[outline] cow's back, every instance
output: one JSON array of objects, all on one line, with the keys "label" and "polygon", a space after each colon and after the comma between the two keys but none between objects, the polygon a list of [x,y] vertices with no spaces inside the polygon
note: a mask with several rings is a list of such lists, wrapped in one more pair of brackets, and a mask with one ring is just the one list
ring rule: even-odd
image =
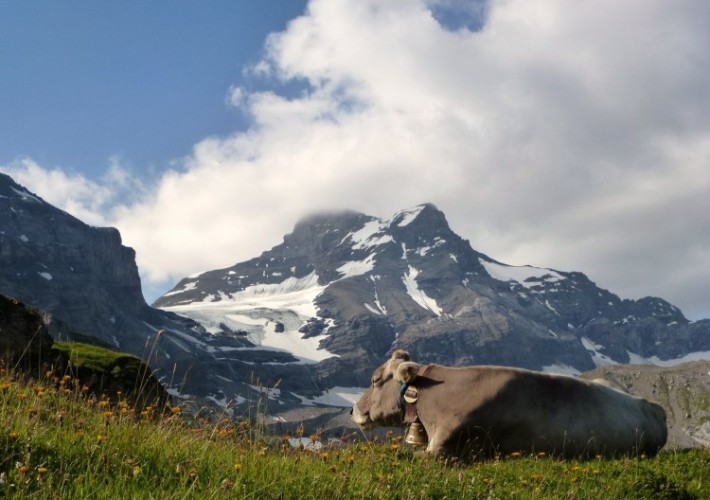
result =
[{"label": "cow's back", "polygon": [[627,395],[604,386],[575,378],[501,367],[450,368],[437,366],[429,373],[429,384],[424,384],[427,399],[431,402],[429,409],[422,396],[421,410],[433,416],[435,432],[449,432],[444,441],[444,446],[458,456],[464,447],[474,454],[506,454],[516,451],[542,451],[565,456],[585,456],[642,453],[652,455],[664,444],[667,436],[665,413],[661,407],[650,402]]}]

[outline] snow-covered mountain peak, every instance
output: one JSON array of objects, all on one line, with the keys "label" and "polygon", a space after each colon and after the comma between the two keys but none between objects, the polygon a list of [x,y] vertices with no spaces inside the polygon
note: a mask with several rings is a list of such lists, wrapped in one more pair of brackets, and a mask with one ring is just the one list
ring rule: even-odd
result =
[{"label": "snow-covered mountain peak", "polygon": [[[283,242],[254,259],[220,270],[211,271],[184,279],[156,302],[155,306],[197,319],[209,332],[218,333],[246,331],[250,341],[256,345],[274,347],[280,332],[284,348],[302,360],[319,358],[311,351],[307,357],[296,345],[297,332],[312,344],[314,338],[324,340],[334,327],[348,320],[344,311],[330,312],[329,305],[335,296],[341,302],[348,295],[347,315],[385,314],[390,311],[401,311],[411,317],[441,317],[445,311],[427,284],[431,279],[423,261],[435,259],[444,269],[461,265],[452,253],[461,254],[460,238],[450,231],[443,214],[430,203],[397,212],[386,220],[351,211],[312,215],[298,222]],[[269,333],[269,325],[283,324],[284,331]],[[446,246],[450,241],[455,245],[438,255],[437,250]],[[333,356],[326,348],[320,355]]]},{"label": "snow-covered mountain peak", "polygon": [[[376,218],[369,218],[364,220],[361,225],[352,229],[341,242],[345,243],[349,242],[354,250],[361,250],[394,242],[403,234],[403,229],[412,224],[423,214],[431,214],[436,221],[435,226],[439,229],[443,227],[448,228],[443,214],[434,205],[427,203],[407,209],[398,211],[388,219]],[[423,228],[418,228],[419,236],[425,236]]]},{"label": "snow-covered mountain peak", "polygon": [[411,208],[402,210],[394,214],[388,222],[388,225],[392,225],[400,227],[405,227],[415,220],[424,210],[438,210],[431,204],[422,204]]},{"label": "snow-covered mountain peak", "polygon": [[388,225],[379,219],[374,219],[367,222],[359,229],[348,234],[343,240],[344,243],[349,242],[354,250],[360,250],[377,246],[394,241],[392,235],[387,232]]},{"label": "snow-covered mountain peak", "polygon": [[478,252],[451,230],[443,213],[431,204],[422,204],[381,219],[354,211],[315,215],[299,221],[281,243],[251,260],[189,278],[156,302],[157,306],[198,321],[212,335],[239,338],[249,343],[242,349],[267,349],[279,356],[269,360],[271,370],[317,367],[321,382],[330,386],[350,387],[367,383],[371,369],[395,348],[405,348],[417,359],[450,364],[497,363],[540,369],[555,366],[578,372],[593,368],[600,355],[616,362],[628,362],[632,354],[650,359],[703,350],[703,345],[688,329],[688,348],[679,349],[666,329],[688,324],[679,311],[660,299],[625,300],[596,286],[584,274],[531,266],[509,266]]}]

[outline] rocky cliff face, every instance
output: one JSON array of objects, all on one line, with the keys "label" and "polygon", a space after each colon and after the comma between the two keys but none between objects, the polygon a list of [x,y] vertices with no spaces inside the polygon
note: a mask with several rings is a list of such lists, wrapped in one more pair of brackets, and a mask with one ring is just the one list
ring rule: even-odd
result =
[{"label": "rocky cliff face", "polygon": [[130,353],[148,362],[165,384],[177,392],[205,395],[219,393],[222,382],[213,378],[226,372],[212,365],[218,348],[235,349],[245,344],[240,339],[210,335],[197,322],[149,307],[143,299],[134,251],[122,245],[120,234],[116,229],[91,227],[47,203],[15,182],[8,176],[0,174],[0,292],[42,310],[49,331],[55,339],[72,340],[87,340],[95,344]]},{"label": "rocky cliff face", "polygon": [[[59,320],[68,319],[66,326],[118,348],[138,339],[127,316],[138,316],[149,313],[149,308],[143,299],[134,250],[122,246],[120,234],[116,229],[91,227],[53,207],[15,183],[7,176],[0,174],[0,258],[2,262],[0,273],[0,291],[46,310]],[[55,329],[58,334],[71,335],[70,331],[60,332]]]}]

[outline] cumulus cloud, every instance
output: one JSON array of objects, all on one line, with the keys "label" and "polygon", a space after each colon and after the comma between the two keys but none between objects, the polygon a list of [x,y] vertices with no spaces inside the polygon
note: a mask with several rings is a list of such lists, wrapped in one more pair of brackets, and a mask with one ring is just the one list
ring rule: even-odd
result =
[{"label": "cumulus cloud", "polygon": [[17,182],[34,190],[47,202],[61,208],[86,223],[98,226],[104,226],[114,222],[111,213],[115,206],[134,201],[147,194],[147,189],[141,180],[133,175],[130,170],[122,165],[119,157],[109,158],[106,172],[101,179],[94,181],[79,173],[69,173],[59,168],[48,169],[41,166],[30,158],[20,158],[6,165],[0,165],[0,171],[9,175]]},{"label": "cumulus cloud", "polygon": [[[700,0],[581,1],[572,6],[564,0],[506,0],[466,3],[455,0],[310,0],[305,13],[265,42],[265,58],[249,70],[251,77],[297,85],[300,92],[249,91],[235,83],[225,98],[249,117],[250,129],[200,141],[184,164],[164,174],[151,193],[115,207],[105,217],[120,228],[126,242],[136,248],[141,269],[148,281],[175,280],[196,271],[224,267],[254,256],[276,244],[302,214],[321,209],[350,208],[385,217],[399,209],[430,200],[446,213],[454,230],[470,240],[475,248],[505,262],[583,271],[600,284],[625,297],[659,295],[680,306],[690,317],[710,316],[707,256],[710,239],[710,176],[706,170],[710,143],[710,31],[710,3]],[[101,212],[102,202],[86,197],[83,207]],[[454,26],[446,12],[470,18]]]}]

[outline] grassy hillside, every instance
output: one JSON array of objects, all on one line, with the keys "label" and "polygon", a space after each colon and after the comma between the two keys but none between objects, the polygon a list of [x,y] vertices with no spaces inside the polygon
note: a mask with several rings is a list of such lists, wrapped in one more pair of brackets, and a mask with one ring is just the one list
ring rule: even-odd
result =
[{"label": "grassy hillside", "polygon": [[710,498],[710,449],[663,453],[656,458],[578,461],[562,461],[543,456],[508,456],[495,461],[465,466],[450,466],[417,456],[394,435],[374,442],[347,443],[312,451],[290,447],[287,439],[311,430],[295,428],[291,436],[267,436],[249,421],[209,420],[199,415],[187,417],[179,406],[168,407],[166,413],[155,407],[133,408],[121,393],[87,397],[87,388],[69,376],[30,380],[3,371],[0,375],[0,498],[396,498]]},{"label": "grassy hillside", "polygon": [[120,391],[123,398],[141,406],[144,406],[158,400],[163,404],[168,400],[168,396],[163,387],[151,373],[150,368],[141,360],[133,355],[109,350],[98,346],[80,343],[54,341],[52,348],[55,352],[60,352],[68,362],[65,372],[86,384],[89,390],[94,393],[107,393],[113,396]]}]

